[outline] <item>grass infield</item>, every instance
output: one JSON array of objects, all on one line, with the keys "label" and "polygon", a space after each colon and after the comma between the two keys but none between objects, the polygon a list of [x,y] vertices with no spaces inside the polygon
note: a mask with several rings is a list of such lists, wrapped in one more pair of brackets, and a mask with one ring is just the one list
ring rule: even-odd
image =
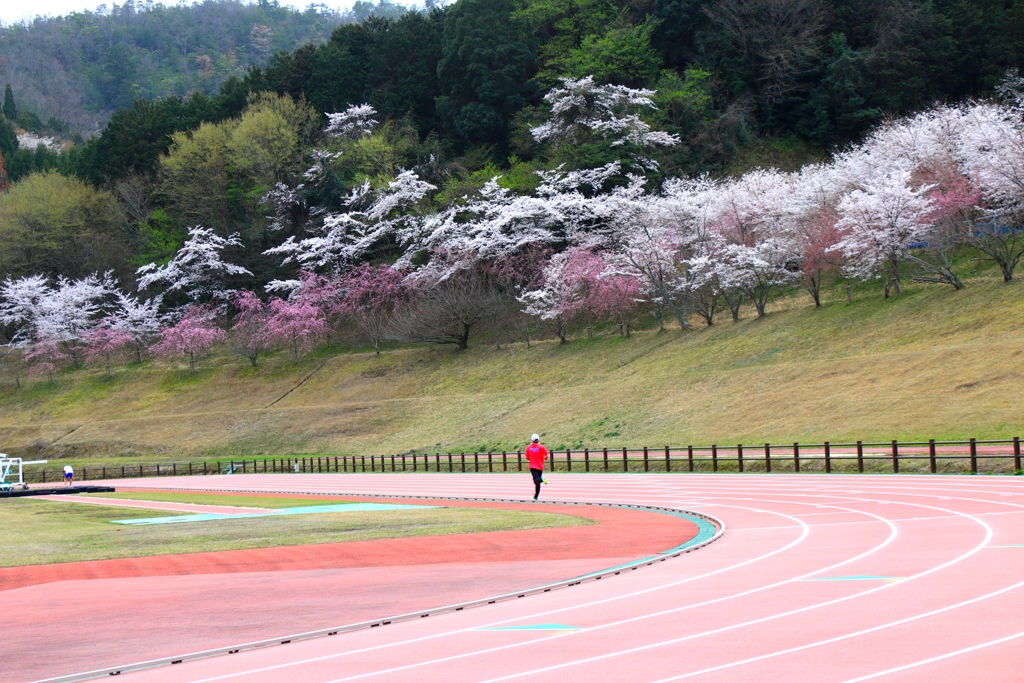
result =
[{"label": "grass infield", "polygon": [[[20,498],[0,502],[0,528],[11,530],[0,549],[0,567],[5,567],[228,550],[331,543],[401,537],[456,534],[573,526],[592,524],[591,520],[565,514],[469,507],[373,512],[332,513],[132,527],[112,524],[111,520],[181,515],[177,512],[112,507]],[[301,505],[336,504],[341,501],[169,494],[121,494],[117,497],[258,507],[296,507]]]}]

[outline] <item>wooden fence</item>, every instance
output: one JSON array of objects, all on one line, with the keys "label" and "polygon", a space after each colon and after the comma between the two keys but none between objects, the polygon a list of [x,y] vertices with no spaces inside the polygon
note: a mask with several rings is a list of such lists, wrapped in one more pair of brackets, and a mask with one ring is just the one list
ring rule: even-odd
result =
[{"label": "wooden fence", "polygon": [[[549,472],[714,472],[767,473],[778,472],[849,473],[1022,473],[1020,437],[998,440],[904,442],[806,443],[752,445],[621,448],[552,450],[547,466]],[[355,456],[321,456],[101,466],[76,466],[76,481],[138,477],[253,473],[390,472],[521,472],[529,468],[523,451],[504,452],[414,453]],[[27,482],[58,482],[62,476],[60,469],[26,468]]]}]

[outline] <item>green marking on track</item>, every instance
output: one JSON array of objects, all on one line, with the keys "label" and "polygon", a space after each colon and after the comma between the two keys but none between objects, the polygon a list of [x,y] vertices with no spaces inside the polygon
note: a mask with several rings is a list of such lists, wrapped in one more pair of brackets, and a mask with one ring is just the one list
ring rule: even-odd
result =
[{"label": "green marking on track", "polygon": [[344,503],[340,504],[309,506],[293,508],[267,509],[267,512],[234,514],[204,513],[152,518],[121,520],[111,520],[115,524],[134,525],[171,524],[180,523],[253,518],[324,513],[353,512],[438,508],[444,506],[410,505],[374,503]]}]

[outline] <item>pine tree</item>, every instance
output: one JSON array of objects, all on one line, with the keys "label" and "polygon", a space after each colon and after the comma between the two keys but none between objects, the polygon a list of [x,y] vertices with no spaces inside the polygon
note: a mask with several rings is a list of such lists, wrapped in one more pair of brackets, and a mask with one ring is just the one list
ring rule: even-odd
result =
[{"label": "pine tree", "polygon": [[7,82],[5,89],[3,106],[2,110],[5,117],[12,122],[15,121],[17,114],[17,110],[11,86]]}]

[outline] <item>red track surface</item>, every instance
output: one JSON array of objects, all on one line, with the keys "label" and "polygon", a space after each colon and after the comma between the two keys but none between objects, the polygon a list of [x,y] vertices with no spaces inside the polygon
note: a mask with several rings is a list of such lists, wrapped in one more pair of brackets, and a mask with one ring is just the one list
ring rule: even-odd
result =
[{"label": "red track surface", "polygon": [[[355,542],[133,558],[0,569],[0,589],[4,605],[4,649],[19,654],[0,663],[0,681],[25,681],[249,642],[275,636],[327,628],[442,606],[569,579],[672,547],[693,537],[697,526],[677,517],[616,508],[558,509],[547,510],[591,518],[600,524],[591,526],[388,539]],[[534,505],[441,501],[443,505],[538,510]],[[172,504],[129,502],[163,508]],[[322,503],[335,502],[331,497],[315,496]],[[208,506],[185,505],[197,512]],[[236,496],[243,505],[247,496]]]},{"label": "red track surface", "polygon": [[[812,475],[557,475],[544,493],[560,500],[648,504],[697,509],[726,522],[726,536],[705,549],[605,580],[470,610],[123,675],[127,681],[213,682],[298,681],[316,683],[351,681],[539,682],[614,681],[649,683],[681,680],[755,682],[953,681],[1024,682],[1024,482],[1012,478]],[[154,481],[152,486],[507,498],[523,492],[522,475],[255,475]],[[483,629],[560,623],[580,629],[561,633]],[[894,579],[822,580],[855,576]]]}]

